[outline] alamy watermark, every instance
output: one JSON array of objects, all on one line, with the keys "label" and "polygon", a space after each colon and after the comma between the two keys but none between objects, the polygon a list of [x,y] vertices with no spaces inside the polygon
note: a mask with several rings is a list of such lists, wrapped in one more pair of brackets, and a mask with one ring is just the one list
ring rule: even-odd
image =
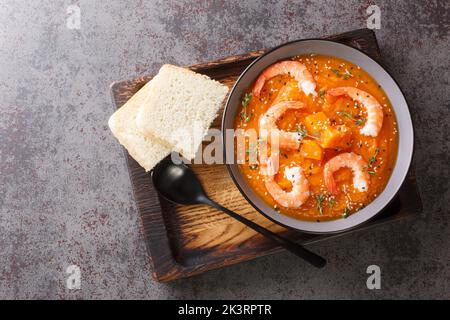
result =
[{"label": "alamy watermark", "polygon": [[369,290],[380,289],[381,289],[381,270],[379,266],[377,265],[369,265],[366,270],[366,273],[371,275],[367,278],[366,285]]},{"label": "alamy watermark", "polygon": [[366,23],[368,29],[381,29],[381,12],[380,8],[376,5],[370,5],[366,10],[366,12],[369,16]]},{"label": "alamy watermark", "polygon": [[67,276],[66,281],[66,285],[67,289],[72,290],[77,290],[81,289],[81,270],[79,266],[75,265],[71,265],[66,268],[66,274]]},{"label": "alamy watermark", "polygon": [[81,27],[81,10],[79,6],[77,5],[69,5],[66,9],[67,18],[66,19],[66,27],[71,30],[79,30]]},{"label": "alamy watermark", "polygon": [[[270,130],[257,130],[252,128],[248,129],[225,129],[223,137],[221,130],[213,128],[208,130],[203,138],[203,131],[200,124],[196,124],[188,129],[179,129],[171,135],[175,145],[175,150],[179,150],[183,154],[196,154],[192,160],[188,160],[182,157],[179,153],[175,152],[171,153],[171,158],[174,163],[199,164],[233,164],[264,165],[271,158],[272,163],[277,170],[280,155],[279,148],[283,146],[284,140],[280,135],[280,131],[276,129]],[[296,138],[299,147],[303,137],[301,132],[292,132],[294,140]],[[224,148],[226,148],[227,159],[224,158]],[[223,138],[225,143],[221,142]]]}]

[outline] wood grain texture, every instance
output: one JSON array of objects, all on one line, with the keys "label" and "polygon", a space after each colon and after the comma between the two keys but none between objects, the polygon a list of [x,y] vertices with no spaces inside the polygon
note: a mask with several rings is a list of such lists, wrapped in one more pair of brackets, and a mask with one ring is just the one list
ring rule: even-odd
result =
[{"label": "wood grain texture", "polygon": [[[197,274],[205,271],[276,252],[281,249],[252,230],[214,209],[203,205],[185,206],[176,206],[159,197],[153,187],[150,176],[127,154],[127,160],[137,206],[142,219],[142,227],[153,268],[153,277],[160,281],[168,281]],[[254,210],[246,201],[235,186],[224,165],[191,165],[200,179],[208,195],[214,200],[226,206],[230,209],[263,226],[305,244],[332,238],[341,235],[325,236],[313,235],[286,229],[270,221]],[[414,217],[422,208],[412,169],[406,181],[394,201],[374,220],[349,232],[360,230],[407,217]],[[231,87],[244,69],[256,58],[266,51],[261,50],[206,63],[189,66],[192,70],[209,76]],[[366,28],[326,38],[352,46],[363,51],[381,63],[381,56],[374,33]],[[145,76],[131,80],[116,82],[111,85],[113,103],[118,109],[152,77]],[[219,129],[223,111],[223,106],[212,126]]]}]

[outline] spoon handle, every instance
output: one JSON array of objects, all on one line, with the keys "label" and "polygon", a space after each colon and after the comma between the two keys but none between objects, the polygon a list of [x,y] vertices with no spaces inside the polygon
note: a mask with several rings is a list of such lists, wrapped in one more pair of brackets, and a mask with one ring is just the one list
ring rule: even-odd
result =
[{"label": "spoon handle", "polygon": [[224,212],[233,218],[237,220],[256,231],[268,238],[277,243],[284,248],[301,258],[305,260],[314,266],[320,268],[324,267],[326,263],[326,260],[320,256],[308,250],[302,246],[283,237],[278,235],[267,229],[253,222],[230,210],[215,202],[208,198],[202,200],[202,202]]}]

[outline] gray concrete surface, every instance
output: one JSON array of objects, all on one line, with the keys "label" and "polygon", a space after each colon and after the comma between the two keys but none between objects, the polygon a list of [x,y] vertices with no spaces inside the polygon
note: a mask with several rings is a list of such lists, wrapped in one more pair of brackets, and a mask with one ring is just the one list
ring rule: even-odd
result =
[{"label": "gray concrete surface", "polygon": [[[261,1],[199,1],[195,3],[176,1],[97,1],[5,0],[0,5],[0,298],[96,298],[281,298],[450,298],[449,153],[449,31],[449,1]],[[162,63],[190,64],[277,45],[292,39],[325,35],[366,27],[366,7],[375,2],[381,9],[381,29],[376,32],[386,64],[400,84],[409,100],[417,137],[415,164],[425,209],[421,217],[413,222],[402,222],[311,247],[330,260],[325,270],[316,270],[286,253],[260,259],[168,284],[160,284],[151,280],[148,261],[122,150],[107,128],[107,120],[113,110],[109,94],[109,84],[113,81],[155,72]],[[370,264],[380,265],[382,272],[382,289],[373,291],[366,289],[366,267]],[[75,263],[82,268],[81,290],[67,290],[65,268]],[[66,9],[72,3],[81,8],[81,29],[68,29]]]}]

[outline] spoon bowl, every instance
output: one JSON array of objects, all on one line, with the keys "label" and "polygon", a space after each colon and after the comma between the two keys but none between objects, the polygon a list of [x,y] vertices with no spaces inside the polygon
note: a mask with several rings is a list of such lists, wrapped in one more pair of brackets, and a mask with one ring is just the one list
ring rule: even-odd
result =
[{"label": "spoon bowl", "polygon": [[189,205],[203,203],[205,193],[199,181],[192,170],[186,165],[182,163],[180,164],[176,164],[168,157],[163,160],[153,169],[152,176],[152,180],[154,185],[162,196],[168,200],[178,204]]}]

